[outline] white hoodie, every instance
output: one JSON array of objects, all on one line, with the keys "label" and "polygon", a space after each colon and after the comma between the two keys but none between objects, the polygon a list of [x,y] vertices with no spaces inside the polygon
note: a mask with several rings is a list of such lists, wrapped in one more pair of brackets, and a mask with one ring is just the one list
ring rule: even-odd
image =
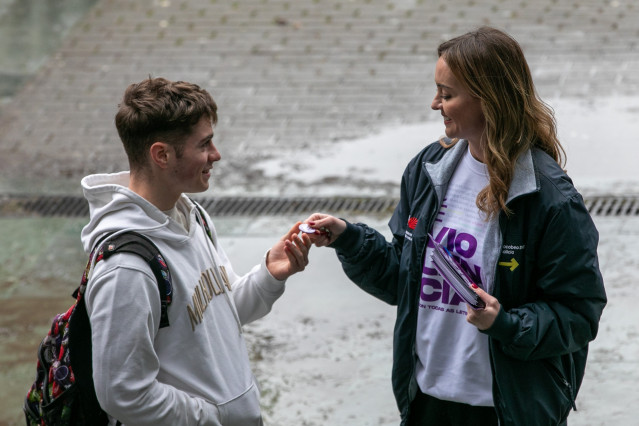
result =
[{"label": "white hoodie", "polygon": [[246,426],[261,425],[259,394],[250,366],[241,325],[260,318],[269,312],[273,303],[284,292],[284,283],[269,275],[264,260],[243,277],[237,276],[218,241],[211,219],[205,216],[213,235],[213,244],[196,218],[198,213],[193,203],[183,195],[176,207],[186,215],[188,230],[147,201],[128,189],[129,172],[86,176],[82,181],[83,190],[90,207],[90,222],[82,231],[83,247],[88,254],[102,235],[123,230],[134,230],[151,238],[165,258],[172,274],[173,298],[168,310],[170,326],[159,330],[160,316],[159,292],[155,277],[144,260],[135,254],[120,253],[96,263],[90,277],[85,298],[92,328],[93,367],[96,392],[101,406],[111,417],[129,425],[203,425]]}]

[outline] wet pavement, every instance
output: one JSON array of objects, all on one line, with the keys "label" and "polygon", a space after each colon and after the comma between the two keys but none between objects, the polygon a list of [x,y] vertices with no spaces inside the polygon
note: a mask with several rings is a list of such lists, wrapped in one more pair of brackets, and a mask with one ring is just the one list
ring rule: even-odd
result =
[{"label": "wet pavement", "polygon": [[[589,114],[572,112],[569,123],[579,137],[598,136],[586,145],[594,153],[600,139],[628,157],[634,155],[614,146],[619,141],[630,140],[639,118],[639,6],[634,1],[598,0],[491,0],[248,0],[148,1],[98,0],[84,16],[81,9],[90,1],[70,0],[51,2],[0,0],[0,50],[0,106],[0,193],[79,193],[79,181],[86,173],[126,169],[126,161],[113,124],[117,104],[126,86],[150,75],[192,81],[210,90],[220,107],[216,138],[223,157],[213,175],[215,194],[289,195],[289,191],[335,193],[354,186],[362,192],[396,195],[401,163],[390,149],[380,151],[375,144],[392,144],[409,159],[420,142],[412,135],[410,148],[390,134],[380,139],[364,139],[394,127],[413,126],[430,132],[437,115],[430,110],[436,47],[441,41],[486,23],[511,32],[523,46],[540,93],[551,105],[571,103],[593,107]],[[257,325],[251,342],[259,377],[262,381],[267,415],[274,425],[313,424],[396,425],[396,414],[389,390],[391,311],[363,295],[352,295],[336,264],[327,272],[332,254],[316,251],[317,264],[295,279],[271,319]],[[21,395],[32,376],[32,351],[46,328],[46,318],[68,306],[67,290],[75,284],[84,262],[78,238],[84,219],[0,218],[0,298],[5,305],[0,318],[0,380],[0,425],[18,424]],[[601,335],[592,346],[588,374],[578,402],[581,411],[571,415],[571,425],[630,424],[639,414],[630,410],[635,399],[637,329],[629,296],[637,261],[625,253],[636,253],[637,220],[627,219],[598,219],[602,238],[600,254],[611,301],[602,321]],[[255,263],[246,257],[298,217],[215,220],[225,247],[240,269]],[[381,185],[369,169],[381,169],[388,163],[396,183]],[[332,168],[314,164],[317,182],[303,173],[314,156],[332,162]],[[49,30],[41,20],[10,26],[20,9],[24,16],[51,18]],[[386,218],[361,218],[383,230]],[[323,339],[317,354],[312,351],[317,331]],[[290,186],[297,173],[310,182]],[[76,6],[53,13],[53,3]],[[626,182],[623,191],[638,191],[633,182]],[[25,14],[25,3],[40,6]],[[440,136],[428,133],[424,143]],[[340,306],[337,313],[322,306]],[[368,164],[348,167],[361,159]],[[619,116],[630,123],[615,123]]]},{"label": "wet pavement", "polygon": [[[296,275],[287,282],[287,290],[267,317],[244,328],[254,369],[260,383],[266,424],[273,426],[398,426],[398,417],[390,385],[392,329],[396,309],[362,292],[345,277],[332,249],[313,249],[310,254],[311,263],[304,273]],[[79,232],[86,220],[77,218],[0,218],[0,231],[4,244],[0,254],[0,293],[3,304],[0,324],[0,426],[20,425],[22,396],[34,378],[35,348],[45,334],[52,315],[65,310],[71,303],[70,294],[77,284],[85,262],[79,240]],[[601,234],[599,253],[609,301],[602,318],[598,337],[590,346],[586,375],[577,400],[578,411],[570,413],[570,426],[634,426],[639,415],[636,386],[639,376],[637,361],[639,328],[633,293],[639,261],[636,256],[639,233],[639,216],[622,218],[596,217],[595,222]],[[220,234],[220,242],[239,273],[247,272],[273,243],[276,235],[285,232],[297,217],[279,216],[263,218],[217,218],[215,224]],[[389,236],[385,217],[349,217],[355,221],[364,221]]]},{"label": "wet pavement", "polygon": [[424,0],[381,1],[365,0],[299,1],[279,0],[191,1],[159,0],[149,1],[101,0],[74,26],[41,67],[0,110],[0,192],[79,192],[79,178],[90,172],[126,169],[126,161],[112,122],[116,106],[126,86],[150,75],[193,81],[210,90],[219,104],[220,120],[215,135],[224,158],[215,171],[218,192],[259,192],[278,195],[287,190],[284,180],[265,180],[256,163],[291,152],[329,152],[339,141],[364,136],[394,125],[420,123],[437,117],[430,109],[436,46],[445,39],[486,23],[511,32],[523,45],[541,95],[548,100],[580,99],[596,103],[599,97],[636,96],[639,91],[639,5],[632,1],[579,0],[575,1],[539,0],[532,1]]}]

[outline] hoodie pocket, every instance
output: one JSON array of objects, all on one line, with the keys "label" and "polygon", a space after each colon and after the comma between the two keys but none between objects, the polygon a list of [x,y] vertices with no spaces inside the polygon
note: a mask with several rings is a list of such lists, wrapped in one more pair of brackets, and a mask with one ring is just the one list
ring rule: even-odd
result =
[{"label": "hoodie pocket", "polygon": [[244,393],[225,403],[217,405],[220,416],[221,423],[226,426],[263,426],[260,407],[259,398],[259,392],[254,382]]}]

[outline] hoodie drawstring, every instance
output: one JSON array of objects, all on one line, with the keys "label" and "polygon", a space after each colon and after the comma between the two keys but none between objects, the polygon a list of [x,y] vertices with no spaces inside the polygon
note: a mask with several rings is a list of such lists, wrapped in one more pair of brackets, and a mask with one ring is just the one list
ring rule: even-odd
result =
[{"label": "hoodie drawstring", "polygon": [[[207,242],[207,248],[208,248],[211,260],[216,268],[219,269],[219,265],[217,265],[213,251],[212,247],[213,243],[212,237],[209,236],[205,229],[203,225],[204,221],[200,214],[199,209],[195,208],[195,213],[199,220],[199,224],[202,231],[205,235],[205,239]],[[231,300],[231,298],[225,285],[222,285],[221,287],[224,294],[226,300],[236,320],[238,327],[239,333],[243,334],[242,324],[238,313],[236,308],[234,304]]]}]

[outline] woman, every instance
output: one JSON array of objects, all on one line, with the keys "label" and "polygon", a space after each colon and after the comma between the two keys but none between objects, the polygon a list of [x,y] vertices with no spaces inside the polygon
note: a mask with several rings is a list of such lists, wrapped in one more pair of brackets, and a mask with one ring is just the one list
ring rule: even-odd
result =
[{"label": "woman", "polygon": [[[305,221],[313,228],[326,231],[310,234],[316,245],[334,247],[346,273],[359,287],[384,301],[398,306],[394,335],[393,386],[403,425],[565,425],[584,374],[588,343],[595,338],[606,298],[597,258],[598,234],[580,195],[562,169],[564,152],[557,138],[553,111],[538,98],[524,54],[515,39],[496,29],[485,27],[440,44],[435,72],[436,94],[431,106],[443,115],[447,138],[424,148],[407,166],[402,179],[400,201],[389,223],[394,239],[388,243],[380,233],[363,224],[352,224],[329,215],[314,214]],[[487,306],[476,310],[465,303],[438,274],[432,262],[433,240],[448,248],[477,284],[472,286]]]}]

